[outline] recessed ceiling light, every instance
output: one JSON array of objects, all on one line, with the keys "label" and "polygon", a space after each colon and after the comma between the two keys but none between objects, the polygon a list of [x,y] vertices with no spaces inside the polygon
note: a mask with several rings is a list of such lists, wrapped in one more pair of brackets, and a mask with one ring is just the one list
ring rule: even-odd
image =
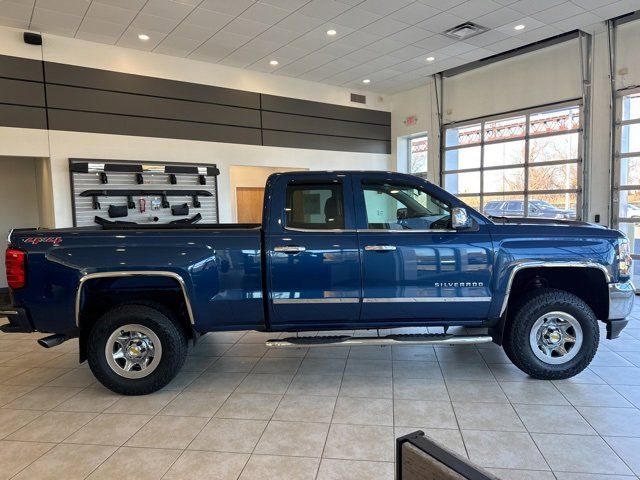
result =
[{"label": "recessed ceiling light", "polygon": [[338,33],[337,32],[335,29],[331,29],[326,32],[326,34],[329,36],[334,36]]},{"label": "recessed ceiling light", "polygon": [[522,30],[526,27],[525,26],[524,24],[519,24],[514,27],[514,30],[518,30],[516,31]]},{"label": "recessed ceiling light", "polygon": [[149,35],[145,34],[139,34],[138,37],[140,40],[145,41],[149,40],[150,39]]},{"label": "recessed ceiling light", "polygon": [[269,63],[270,65],[275,66],[279,64],[280,63],[276,60],[271,60]]},{"label": "recessed ceiling light", "polygon": [[427,57],[426,60],[428,62],[433,62],[435,59],[435,57],[431,56],[429,57]]},{"label": "recessed ceiling light", "polygon": [[362,83],[367,84],[368,84],[372,81],[369,79],[364,79],[363,78]]}]

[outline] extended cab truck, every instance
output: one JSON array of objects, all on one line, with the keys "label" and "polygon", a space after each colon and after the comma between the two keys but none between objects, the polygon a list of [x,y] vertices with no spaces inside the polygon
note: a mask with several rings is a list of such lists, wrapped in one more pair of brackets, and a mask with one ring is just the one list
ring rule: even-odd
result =
[{"label": "extended cab truck", "polygon": [[[385,172],[304,172],[272,175],[267,181],[262,225],[107,225],[94,229],[16,230],[10,234],[6,260],[12,305],[0,310],[11,322],[1,328],[6,332],[46,332],[54,334],[38,341],[44,346],[53,346],[69,338],[80,337],[80,361],[87,359],[95,376],[110,389],[125,394],[145,394],[163,387],[177,374],[185,359],[188,341],[206,332],[249,329],[275,332],[312,330],[371,329],[419,326],[445,326],[443,334],[356,337],[340,336],[294,337],[266,342],[268,346],[288,347],[365,344],[387,345],[480,343],[492,340],[503,346],[510,359],[522,370],[538,379],[563,379],[581,372],[593,358],[599,342],[598,320],[606,323],[607,338],[614,339],[625,325],[634,300],[628,240],[620,232],[580,222],[534,219],[503,219],[497,224],[438,187],[414,176]],[[446,334],[449,326],[488,327],[488,334],[459,336]]]}]

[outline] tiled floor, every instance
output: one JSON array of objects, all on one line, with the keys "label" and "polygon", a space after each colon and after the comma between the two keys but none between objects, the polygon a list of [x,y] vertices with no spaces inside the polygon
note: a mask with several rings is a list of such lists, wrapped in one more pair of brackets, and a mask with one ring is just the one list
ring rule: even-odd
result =
[{"label": "tiled floor", "polygon": [[103,479],[133,475],[139,480],[159,478],[256,479],[393,479],[394,437],[419,429],[505,479],[603,479],[636,478],[640,470],[640,301],[631,323],[618,341],[603,341],[591,368],[572,380],[555,382],[533,381],[508,362],[501,349],[492,344],[475,347],[376,347],[267,350],[262,342],[275,335],[254,332],[209,334],[201,339],[175,381],[161,392],[145,397],[121,397],[97,385],[86,365],[77,365],[76,341],[46,351],[33,341],[41,335],[0,335],[0,479]]}]

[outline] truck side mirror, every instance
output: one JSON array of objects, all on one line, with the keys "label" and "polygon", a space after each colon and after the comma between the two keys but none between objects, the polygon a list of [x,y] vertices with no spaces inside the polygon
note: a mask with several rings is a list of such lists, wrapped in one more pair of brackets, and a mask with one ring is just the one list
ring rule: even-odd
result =
[{"label": "truck side mirror", "polygon": [[457,230],[460,229],[466,229],[472,227],[472,220],[469,216],[465,208],[459,207],[455,207],[452,211],[452,228]]}]

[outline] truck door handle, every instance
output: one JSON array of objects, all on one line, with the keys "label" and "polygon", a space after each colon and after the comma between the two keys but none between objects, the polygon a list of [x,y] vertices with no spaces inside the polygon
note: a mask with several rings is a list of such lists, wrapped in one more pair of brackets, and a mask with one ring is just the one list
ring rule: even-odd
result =
[{"label": "truck door handle", "polygon": [[383,252],[394,251],[396,250],[396,246],[390,245],[368,245],[364,247],[365,251],[372,251]]},{"label": "truck door handle", "polygon": [[298,253],[303,252],[307,249],[303,246],[277,246],[273,248],[275,252],[284,253]]}]

